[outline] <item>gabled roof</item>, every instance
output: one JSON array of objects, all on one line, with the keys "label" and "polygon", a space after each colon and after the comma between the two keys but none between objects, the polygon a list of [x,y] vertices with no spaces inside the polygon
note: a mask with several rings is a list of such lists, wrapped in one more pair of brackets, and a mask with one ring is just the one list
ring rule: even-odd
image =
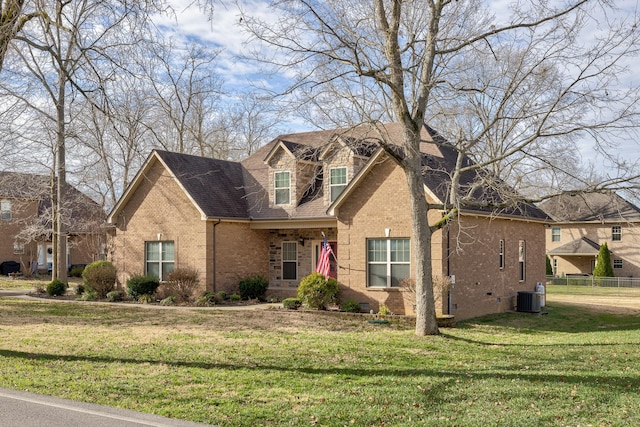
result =
[{"label": "gabled roof", "polygon": [[124,206],[144,178],[145,174],[156,161],[160,162],[175,179],[178,184],[192,201],[204,219],[211,218],[247,219],[247,209],[242,174],[242,168],[239,163],[184,154],[159,150],[153,150],[140,170],[109,215],[108,221],[112,223],[114,218]]},{"label": "gabled roof", "polygon": [[569,256],[597,256],[600,248],[600,245],[585,237],[582,237],[552,250],[548,252],[548,255]]},{"label": "gabled roof", "polygon": [[[51,177],[46,175],[30,174],[4,171],[0,171],[0,198],[7,198],[38,201],[38,225],[43,228],[49,227],[51,222]],[[71,185],[68,184],[64,210],[66,216],[64,220],[70,233],[82,233],[94,230],[98,224],[103,223],[105,218],[105,213],[101,206]]]},{"label": "gabled roof", "polygon": [[[352,150],[354,154],[369,159],[332,207],[348,195],[360,178],[369,171],[382,151],[379,145],[381,138],[387,144],[392,145],[403,138],[402,126],[398,123],[373,125],[365,124],[351,128],[289,134],[279,136],[239,163],[212,159],[158,150],[154,150],[114,208],[109,218],[110,223],[127,201],[147,169],[156,161],[161,162],[173,176],[200,212],[204,219],[246,219],[270,221],[294,220],[329,220],[333,218],[333,212],[328,210],[325,202],[322,170],[318,170],[296,206],[284,208],[270,203],[269,184],[269,159],[281,149],[294,158],[309,162],[311,167],[328,153],[327,148],[337,144]],[[433,130],[425,126],[421,130],[420,148],[423,155],[424,192],[438,202],[446,200],[451,180],[450,175],[456,164],[457,152]],[[479,203],[463,207],[469,211],[496,214],[496,206],[502,202],[496,188],[482,187],[474,191],[472,200]],[[531,204],[521,203],[501,210],[498,214],[547,220],[545,213]],[[476,172],[469,172],[462,175],[461,184],[464,189],[477,183]]]},{"label": "gabled roof", "polygon": [[540,208],[544,210],[555,222],[596,222],[600,223],[613,222],[617,223],[622,222],[636,222],[640,221],[640,209],[613,192],[609,191],[604,192],[590,193],[569,192],[552,198],[540,204]]}]

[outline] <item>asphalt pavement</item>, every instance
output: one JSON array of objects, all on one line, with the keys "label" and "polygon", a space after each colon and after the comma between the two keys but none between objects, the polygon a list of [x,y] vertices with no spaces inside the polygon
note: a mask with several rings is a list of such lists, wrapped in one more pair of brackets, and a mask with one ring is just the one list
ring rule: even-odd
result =
[{"label": "asphalt pavement", "polygon": [[143,426],[166,427],[201,427],[210,425],[172,419],[154,415],[87,403],[78,402],[25,392],[0,388],[0,425],[14,427],[138,427]]}]

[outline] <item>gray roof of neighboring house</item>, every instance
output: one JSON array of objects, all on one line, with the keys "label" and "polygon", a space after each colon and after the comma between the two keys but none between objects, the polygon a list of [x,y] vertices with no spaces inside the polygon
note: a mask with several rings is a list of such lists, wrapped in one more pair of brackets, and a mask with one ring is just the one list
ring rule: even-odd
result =
[{"label": "gray roof of neighboring house", "polygon": [[540,208],[544,210],[555,222],[635,222],[640,221],[640,209],[613,192],[607,191],[594,193],[579,193],[577,192],[567,193],[554,197],[540,204]]},{"label": "gray roof of neighboring house", "polygon": [[[51,197],[51,177],[46,175],[30,174],[14,172],[0,171],[0,197],[38,201],[38,214],[41,218],[42,226],[46,227],[50,223]],[[66,221],[69,232],[74,233],[86,232],[95,229],[96,225],[104,222],[105,213],[101,206],[73,186],[68,185],[65,205],[65,212],[70,212]]]},{"label": "gray roof of neighboring house", "polygon": [[208,218],[248,218],[241,163],[170,152],[159,150],[154,150],[172,172],[183,187]]},{"label": "gray roof of neighboring house", "polygon": [[[356,155],[368,157],[372,155],[375,141],[382,138],[389,143],[402,139],[402,128],[398,123],[376,126],[363,125],[350,129],[339,129],[281,135],[262,147],[240,163],[156,150],[158,155],[205,214],[211,218],[248,218],[256,220],[303,219],[330,218],[323,196],[322,173],[320,172],[297,206],[286,209],[269,204],[269,167],[264,160],[274,152],[274,148],[281,144],[293,154],[301,154],[304,160],[315,161],[322,150],[337,141],[348,146]],[[425,185],[439,198],[446,199],[450,179],[449,175],[456,163],[457,152],[431,129],[425,126],[422,130],[421,150],[423,154],[424,178]],[[527,217],[544,220],[548,219],[545,213],[533,205],[525,203],[515,203],[508,207],[496,208],[505,202],[495,187],[475,191],[471,200],[478,203],[469,204],[463,208],[469,211]],[[477,177],[476,172],[470,172],[462,175],[462,187],[470,187]]]},{"label": "gray roof of neighboring house", "polygon": [[582,237],[552,250],[547,253],[549,255],[561,255],[568,256],[566,255],[581,256],[594,256],[598,255],[600,245],[589,239],[585,237]]}]

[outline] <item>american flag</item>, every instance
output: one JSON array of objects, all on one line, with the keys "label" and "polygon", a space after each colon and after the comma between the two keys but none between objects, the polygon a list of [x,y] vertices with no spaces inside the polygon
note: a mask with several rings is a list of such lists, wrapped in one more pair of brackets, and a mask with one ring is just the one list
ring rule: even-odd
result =
[{"label": "american flag", "polygon": [[324,236],[324,239],[321,245],[321,250],[319,258],[316,267],[316,271],[321,274],[328,278],[330,270],[330,258],[333,254],[331,247],[328,242],[326,236]]}]

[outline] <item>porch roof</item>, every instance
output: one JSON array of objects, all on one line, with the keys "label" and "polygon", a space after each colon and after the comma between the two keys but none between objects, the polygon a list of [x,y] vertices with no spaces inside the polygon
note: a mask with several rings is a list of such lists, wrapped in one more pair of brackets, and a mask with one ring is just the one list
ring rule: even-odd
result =
[{"label": "porch roof", "polygon": [[582,237],[552,250],[547,253],[548,255],[565,256],[597,256],[600,248],[600,245],[585,237]]}]

